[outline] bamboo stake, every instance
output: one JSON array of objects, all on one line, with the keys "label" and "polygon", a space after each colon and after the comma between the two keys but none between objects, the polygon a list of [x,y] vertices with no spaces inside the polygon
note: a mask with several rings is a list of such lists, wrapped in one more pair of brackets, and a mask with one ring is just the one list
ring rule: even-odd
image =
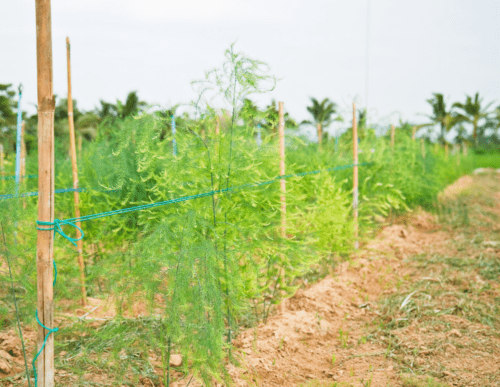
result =
[{"label": "bamboo stake", "polygon": [[391,125],[391,148],[395,149],[394,148],[395,142],[395,126],[393,125]]},{"label": "bamboo stake", "polygon": [[[79,200],[79,194],[78,189],[79,185],[75,139],[74,116],[73,109],[71,75],[70,50],[70,42],[69,37],[66,38],[67,58],[68,93],[67,101],[68,103],[68,118],[70,137],[70,153],[72,165],[72,169],[74,194],[75,219],[80,217]],[[83,252],[83,242],[81,239],[81,233],[79,229],[81,226],[81,222],[76,223],[77,228],[76,233],[77,240],[78,260],[80,275],[81,301],[83,306],[87,306],[86,297],[84,265]]]},{"label": "bamboo stake", "polygon": [[[283,102],[279,102],[279,123],[278,127],[279,141],[279,154],[280,176],[285,176],[285,137],[284,110],[284,106]],[[285,179],[280,179],[280,186],[281,194],[280,198],[281,206],[281,237],[286,239],[286,183]],[[286,299],[283,299],[280,305],[280,311],[283,313],[286,309]],[[284,267],[281,267],[280,274],[284,284],[285,281],[285,271]]]},{"label": "bamboo stake", "polygon": [[353,209],[354,227],[354,231],[355,243],[354,248],[357,249],[359,248],[359,242],[358,238],[359,234],[358,223],[358,195],[359,197],[358,188],[358,139],[356,113],[356,106],[353,102],[353,165]]},{"label": "bamboo stake", "polygon": [[[51,9],[51,0],[36,0],[37,63],[38,99],[38,147],[39,151],[38,204],[38,221],[54,223],[54,119],[55,103],[52,78],[53,71],[52,62]],[[38,317],[41,323],[49,328],[53,328],[53,250],[54,232],[48,228],[37,232],[37,279]],[[49,334],[44,348],[38,358],[37,372],[38,376],[38,387],[54,387],[54,334]],[[49,332],[38,324],[38,349],[43,345],[45,337]]]}]

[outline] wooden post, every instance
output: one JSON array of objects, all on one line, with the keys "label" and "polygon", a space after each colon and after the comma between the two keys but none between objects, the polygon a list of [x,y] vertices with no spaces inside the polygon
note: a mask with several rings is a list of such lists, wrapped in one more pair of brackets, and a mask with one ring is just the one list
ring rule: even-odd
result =
[{"label": "wooden post", "polygon": [[445,160],[448,160],[449,149],[447,141],[444,146],[445,150]]},{"label": "wooden post", "polygon": [[391,125],[391,148],[394,149],[395,141],[395,126],[393,125]]},{"label": "wooden post", "polygon": [[[53,93],[53,82],[51,20],[51,0],[36,0],[37,69],[38,93],[38,150],[39,154],[38,163],[38,221],[54,223],[54,121],[55,101]],[[54,231],[48,227],[39,227],[45,230],[37,230],[37,311],[40,322],[48,328],[53,328],[53,253]],[[54,387],[54,335],[45,329],[39,323],[38,328],[37,342],[38,348],[42,347],[45,338],[48,333],[46,343],[37,360],[38,387]]]},{"label": "wooden post", "polygon": [[[75,218],[80,218],[79,201],[79,194],[78,190],[79,186],[75,137],[74,119],[73,108],[72,93],[71,74],[70,51],[70,42],[69,37],[66,38],[67,56],[68,95],[67,99],[68,107],[68,118],[70,138],[70,153],[72,165],[73,184],[74,192],[74,198]],[[76,233],[77,240],[78,262],[80,273],[81,301],[83,306],[86,306],[86,298],[85,279],[83,253],[83,242],[81,239],[81,232],[77,228]],[[81,228],[81,222],[77,222],[76,224],[78,228]]]},{"label": "wooden post", "polygon": [[359,195],[358,188],[358,136],[357,129],[356,110],[356,106],[353,102],[353,165],[353,209],[354,227],[354,231],[355,243],[354,248],[357,249],[359,248],[359,243],[358,239],[359,235],[358,222],[358,199]]},{"label": "wooden post", "polygon": [[415,141],[416,139],[416,129],[414,125],[412,128],[412,140]]},{"label": "wooden post", "polygon": [[[280,176],[285,176],[285,135],[284,112],[284,106],[283,102],[279,102],[279,123],[278,127],[279,143],[279,169]],[[286,181],[282,178],[280,181],[280,186],[281,194],[280,198],[281,206],[281,237],[286,239]],[[283,313],[286,309],[286,298],[280,303],[280,311]],[[281,271],[280,275],[284,284],[285,280],[285,268],[281,267],[280,271]]]},{"label": "wooden post", "polygon": [[422,157],[425,158],[426,156],[426,151],[424,138],[421,138],[421,147]]}]

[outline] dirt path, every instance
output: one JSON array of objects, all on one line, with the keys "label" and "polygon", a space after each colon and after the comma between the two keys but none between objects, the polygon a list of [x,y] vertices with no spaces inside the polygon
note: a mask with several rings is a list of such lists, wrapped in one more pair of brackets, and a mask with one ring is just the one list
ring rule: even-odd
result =
[{"label": "dirt path", "polygon": [[266,323],[242,333],[236,341],[241,361],[241,368],[232,368],[230,372],[240,386],[500,386],[500,181],[497,175],[464,177],[442,196],[442,209],[437,217],[421,212],[397,220],[396,224],[385,227],[377,238],[364,247],[347,262],[337,268],[335,275],[298,292],[288,303],[288,310],[284,313],[273,316]]}]

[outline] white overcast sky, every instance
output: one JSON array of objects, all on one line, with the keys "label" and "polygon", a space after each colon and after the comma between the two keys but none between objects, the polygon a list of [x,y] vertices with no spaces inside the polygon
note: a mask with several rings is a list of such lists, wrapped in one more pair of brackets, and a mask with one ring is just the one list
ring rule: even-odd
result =
[{"label": "white overcast sky", "polygon": [[[236,40],[236,50],[268,63],[272,73],[281,79],[273,93],[255,98],[262,108],[273,98],[284,102],[286,110],[297,120],[309,118],[306,109],[310,96],[320,99],[327,97],[346,108],[355,97],[360,106],[365,105],[367,0],[52,0],[53,55],[54,63],[54,92],[63,98],[67,94],[65,38],[70,36],[72,47],[73,95],[80,107],[87,110],[96,107],[100,98],[108,101],[123,100],[129,91],[137,90],[141,99],[165,106],[189,101],[195,98],[190,82],[202,78],[205,71],[221,65],[225,48]],[[373,117],[400,119],[421,122],[425,119],[418,113],[431,113],[426,101],[434,91],[443,93],[451,103],[479,91],[486,101],[500,101],[500,0],[370,0],[369,106]],[[24,108],[34,112],[27,104],[36,102],[36,45],[34,0],[9,0],[0,4],[0,83],[24,84]]]}]

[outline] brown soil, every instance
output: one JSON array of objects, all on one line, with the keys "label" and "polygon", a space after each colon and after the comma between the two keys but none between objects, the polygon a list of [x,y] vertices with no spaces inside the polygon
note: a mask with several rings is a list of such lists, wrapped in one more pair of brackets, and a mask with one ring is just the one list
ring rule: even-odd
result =
[{"label": "brown soil", "polygon": [[[300,290],[286,302],[286,311],[271,316],[266,323],[242,332],[234,341],[238,366],[229,365],[228,370],[236,386],[402,386],[406,387],[481,386],[500,386],[500,331],[498,309],[493,309],[500,299],[500,286],[497,280],[481,277],[476,261],[486,259],[500,261],[500,234],[500,182],[497,175],[460,178],[441,195],[440,200],[445,206],[466,193],[474,202],[475,213],[470,212],[471,225],[459,227],[448,220],[420,211],[403,216],[381,230],[378,236],[352,255],[349,260],[337,266],[334,273],[315,284]],[[23,377],[23,361],[20,341],[12,329],[0,334],[0,385],[10,386],[18,384],[8,381],[3,384],[1,378],[14,375],[20,381]],[[76,311],[58,316],[59,322],[76,316],[98,322],[116,316],[115,302],[111,300],[89,299],[89,305]],[[89,385],[110,385],[109,376],[96,369],[88,378]],[[134,317],[146,314],[146,307],[139,302],[125,311],[125,316]],[[60,385],[69,385],[77,376],[59,372],[55,376]],[[470,260],[472,267],[451,267],[446,258]],[[177,377],[183,375],[174,371],[172,387],[186,387],[191,376],[178,381]],[[24,331],[31,355],[36,332],[29,328]],[[152,352],[148,359],[160,375],[161,363]],[[147,378],[142,378],[139,386],[159,386]],[[188,386],[197,387],[202,385],[194,380]],[[475,242],[480,232],[483,241]]]},{"label": "brown soil", "polygon": [[[238,386],[446,386],[500,386],[500,346],[499,331],[483,324],[471,322],[472,317],[467,318],[445,313],[430,326],[425,318],[416,319],[406,327],[391,331],[378,329],[378,325],[395,317],[383,315],[377,311],[381,299],[397,294],[408,284],[421,281],[440,284],[434,268],[428,273],[407,259],[413,256],[456,256],[461,254],[456,243],[457,231],[439,224],[436,218],[424,212],[418,212],[398,219],[398,223],[384,228],[376,238],[351,257],[350,261],[339,266],[334,276],[328,277],[304,290],[300,290],[288,301],[286,312],[272,316],[267,323],[243,332],[235,342],[241,354],[241,366],[230,370]],[[484,182],[484,178],[466,176],[448,188],[442,196],[443,201],[450,200],[470,189],[477,190]],[[500,186],[494,178],[491,188],[497,203],[488,210],[497,212],[500,208]],[[492,289],[487,302],[491,302],[500,295],[498,283],[490,281]],[[467,249],[464,256],[484,254],[485,250],[475,251]],[[487,283],[475,273],[470,273],[477,283]],[[500,246],[494,251],[488,250],[500,259]],[[460,278],[467,274],[459,271],[453,274]],[[440,379],[437,385],[428,377]],[[490,218],[490,223],[494,226],[496,221]],[[446,296],[439,302],[446,303]]]}]

